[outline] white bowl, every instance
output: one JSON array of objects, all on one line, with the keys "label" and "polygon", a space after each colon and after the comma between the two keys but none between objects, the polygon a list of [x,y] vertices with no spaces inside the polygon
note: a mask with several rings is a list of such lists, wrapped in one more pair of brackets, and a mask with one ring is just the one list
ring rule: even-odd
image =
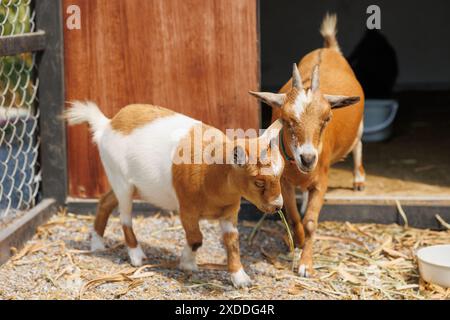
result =
[{"label": "white bowl", "polygon": [[450,245],[437,245],[433,246],[422,248],[417,251],[418,262],[419,266],[419,270],[423,280],[445,287],[450,288]]}]

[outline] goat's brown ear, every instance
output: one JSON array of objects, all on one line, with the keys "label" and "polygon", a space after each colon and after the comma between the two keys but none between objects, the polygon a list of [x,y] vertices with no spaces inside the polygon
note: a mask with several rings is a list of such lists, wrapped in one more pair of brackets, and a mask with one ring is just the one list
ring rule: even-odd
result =
[{"label": "goat's brown ear", "polygon": [[265,92],[255,92],[249,91],[250,94],[272,107],[276,107],[278,108],[283,106],[286,99],[286,94],[280,94]]},{"label": "goat's brown ear", "polygon": [[360,97],[356,96],[349,96],[331,95],[327,95],[325,94],[324,96],[326,100],[330,103],[332,109],[345,107],[348,106],[358,103],[360,101]]},{"label": "goat's brown ear", "polygon": [[278,136],[283,126],[283,123],[281,119],[278,119],[270,125],[269,128],[267,128],[261,136],[260,139],[265,139],[268,141],[272,140],[274,138],[278,138]]},{"label": "goat's brown ear", "polygon": [[233,164],[238,166],[241,167],[245,166],[247,164],[248,158],[247,154],[244,148],[240,146],[235,146],[233,150],[233,156],[232,158]]}]

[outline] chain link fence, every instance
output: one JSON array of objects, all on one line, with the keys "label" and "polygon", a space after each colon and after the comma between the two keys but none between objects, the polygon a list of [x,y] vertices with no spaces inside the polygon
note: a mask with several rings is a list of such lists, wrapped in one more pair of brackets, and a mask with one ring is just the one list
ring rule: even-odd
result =
[{"label": "chain link fence", "polygon": [[[17,55],[0,57],[0,225],[36,205],[40,182],[40,168],[38,162],[39,141],[38,126],[39,113],[37,96],[38,80],[34,53],[25,53]],[[35,31],[35,13],[33,9],[33,0],[0,0],[0,37],[29,33]]]}]

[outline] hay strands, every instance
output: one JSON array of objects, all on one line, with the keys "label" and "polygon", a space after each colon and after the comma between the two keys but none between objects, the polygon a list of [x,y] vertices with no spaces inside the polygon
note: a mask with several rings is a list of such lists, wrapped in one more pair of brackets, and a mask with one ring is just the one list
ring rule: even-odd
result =
[{"label": "hay strands", "polygon": [[278,213],[285,227],[288,237],[289,241],[289,245],[290,251],[292,254],[294,253],[295,249],[293,238],[290,228],[290,227],[282,211],[283,210],[278,210]]},{"label": "hay strands", "polygon": [[251,234],[249,235],[248,242],[251,246],[252,245],[254,237],[255,237],[259,229],[262,225],[268,214],[266,212],[260,219],[257,223],[252,230]]},{"label": "hay strands", "polygon": [[404,222],[404,227],[407,228],[409,227],[408,220],[407,216],[401,205],[399,200],[395,200],[396,206],[398,211]]},{"label": "hay strands", "polygon": [[450,230],[450,223],[448,223],[438,214],[436,214],[435,217],[440,223],[442,226],[448,230]]},{"label": "hay strands", "polygon": [[[145,265],[139,268],[129,267],[121,270],[115,273],[103,275],[88,281],[80,288],[79,295],[79,299],[81,300],[85,292],[90,289],[106,283],[117,282],[132,282],[138,279],[149,277],[155,274],[152,272],[143,272],[144,270],[149,268],[174,267],[174,263],[164,263],[160,264]],[[138,285],[135,284],[132,288],[130,288],[127,292]]]}]

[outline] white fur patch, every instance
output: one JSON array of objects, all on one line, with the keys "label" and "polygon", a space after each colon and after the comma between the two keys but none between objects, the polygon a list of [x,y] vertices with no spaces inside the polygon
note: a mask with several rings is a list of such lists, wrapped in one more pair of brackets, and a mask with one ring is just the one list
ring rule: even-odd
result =
[{"label": "white fur patch", "polygon": [[132,218],[131,211],[126,211],[121,210],[120,215],[120,219],[121,223],[123,226],[132,227]]},{"label": "white fur patch", "polygon": [[184,248],[180,258],[179,268],[186,271],[198,271],[198,267],[196,263],[196,252],[193,252],[190,246],[187,244]]},{"label": "white fur patch", "polygon": [[309,274],[308,267],[305,265],[303,264],[299,266],[298,272],[300,277],[309,278],[310,276],[310,272]]},{"label": "white fur patch", "polygon": [[357,183],[361,183],[365,182],[365,175],[360,172],[360,168],[362,165],[362,143],[363,142],[359,141],[358,142],[353,150],[354,168],[354,182]]},{"label": "white fur patch", "polygon": [[312,143],[308,142],[303,144],[298,148],[300,155],[305,154],[315,154],[317,157],[317,150]]},{"label": "white fur patch", "polygon": [[238,233],[238,229],[234,226],[232,222],[226,220],[222,220],[220,221],[220,225],[222,232],[222,234],[229,233]]},{"label": "white fur patch", "polygon": [[273,155],[272,160],[272,166],[273,174],[278,177],[279,175],[280,177],[283,171],[284,163],[280,153],[277,151],[276,151],[271,155]]},{"label": "white fur patch", "polygon": [[92,230],[91,233],[91,244],[90,242],[91,250],[92,252],[105,250],[106,249],[103,238],[94,230]]},{"label": "white fur patch", "polygon": [[364,122],[362,119],[361,122],[359,126],[358,131],[357,138],[360,139],[362,138],[364,129]]},{"label": "white fur patch", "polygon": [[247,287],[251,285],[251,280],[249,276],[246,273],[243,268],[239,269],[240,270],[234,273],[231,273],[231,280],[233,284],[236,288],[242,288]]},{"label": "white fur patch", "polygon": [[[295,159],[298,164],[302,163],[301,159],[301,155],[308,154],[315,154],[315,161],[316,161],[314,165],[316,165],[318,161],[318,151],[313,145],[311,142],[307,142],[301,145],[302,146],[294,145],[294,141],[291,147],[293,151],[293,154]],[[295,140],[296,139],[292,140],[295,141]]]},{"label": "white fur patch", "polygon": [[[131,188],[125,193],[120,193],[116,192],[117,199],[119,200],[119,206],[120,220],[122,225],[125,226],[132,227],[132,196],[131,191],[132,193]],[[115,186],[113,186],[117,189],[119,187]]]},{"label": "white fur patch", "polygon": [[302,200],[301,209],[301,213],[303,216],[306,212],[309,198],[309,193],[310,192],[306,191],[302,193]]},{"label": "white fur patch", "polygon": [[362,175],[359,170],[357,170],[355,171],[354,182],[357,183],[361,183],[365,182],[365,175]]},{"label": "white fur patch", "polygon": [[358,134],[352,151],[353,155],[354,165],[354,183],[361,183],[365,182],[365,175],[361,174],[360,170],[359,170],[362,165],[362,143],[361,139],[363,132],[363,122],[362,120],[358,130]]},{"label": "white fur patch", "polygon": [[283,198],[281,194],[275,199],[275,200],[271,202],[271,205],[276,206],[282,207],[283,205]]},{"label": "white fur patch", "polygon": [[279,151],[278,147],[277,147],[273,149],[273,150],[270,157],[270,166],[262,167],[260,173],[262,175],[268,175],[278,177],[283,173],[284,165],[284,161],[280,152]]},{"label": "white fur patch", "polygon": [[171,116],[158,119],[142,127],[135,129],[130,135],[124,135],[107,127],[99,142],[99,149],[103,164],[109,180],[120,201],[120,196],[116,193],[116,188],[130,188],[134,186],[144,200],[158,207],[169,210],[179,210],[178,199],[172,183],[172,160],[181,139],[187,135],[193,126],[201,122],[180,114],[176,114]]},{"label": "white fur patch", "polygon": [[306,91],[302,90],[297,96],[295,100],[293,105],[295,113],[297,117],[297,118],[301,118],[302,113],[304,112],[305,108],[312,100],[312,94],[311,90]]},{"label": "white fur patch", "polygon": [[357,135],[348,152],[345,153],[347,154],[351,151],[355,152],[354,151],[357,146],[358,142],[360,142],[362,137],[364,128],[364,124],[363,120],[362,120],[358,128],[358,130]]},{"label": "white fur patch", "polygon": [[140,245],[139,245],[135,248],[128,248],[128,252],[131,264],[136,267],[141,266],[142,266],[144,258],[145,260],[146,258],[146,256],[142,249]]}]

